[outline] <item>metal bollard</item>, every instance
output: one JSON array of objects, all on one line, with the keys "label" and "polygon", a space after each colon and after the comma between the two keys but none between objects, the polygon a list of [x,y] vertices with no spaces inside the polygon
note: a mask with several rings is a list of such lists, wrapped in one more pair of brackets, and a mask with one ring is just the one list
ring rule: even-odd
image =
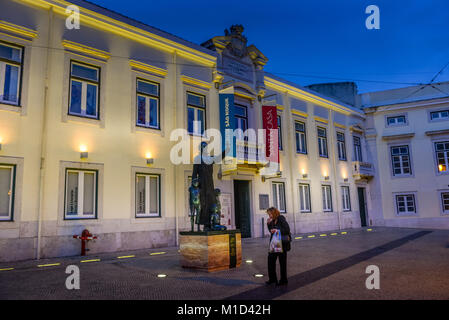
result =
[{"label": "metal bollard", "polygon": [[264,221],[264,217],[262,217],[262,231],[261,235],[262,233],[262,238],[266,237],[265,236],[265,231],[264,224],[265,226]]}]

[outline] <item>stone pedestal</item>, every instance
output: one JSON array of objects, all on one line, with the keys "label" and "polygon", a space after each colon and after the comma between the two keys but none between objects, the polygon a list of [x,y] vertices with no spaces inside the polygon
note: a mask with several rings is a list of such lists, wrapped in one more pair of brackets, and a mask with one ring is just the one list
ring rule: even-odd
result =
[{"label": "stone pedestal", "polygon": [[189,232],[180,232],[180,243],[181,263],[182,267],[204,270],[209,272],[223,270],[240,266],[242,258],[241,253],[241,235],[240,230],[228,230],[224,231]]}]

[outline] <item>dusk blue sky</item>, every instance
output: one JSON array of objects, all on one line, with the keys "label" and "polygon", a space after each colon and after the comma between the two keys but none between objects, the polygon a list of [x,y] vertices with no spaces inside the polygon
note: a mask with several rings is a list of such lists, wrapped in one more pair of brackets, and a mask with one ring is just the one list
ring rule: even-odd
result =
[{"label": "dusk blue sky", "polygon": [[[406,86],[410,83],[426,83],[449,62],[449,0],[371,0],[310,0],[306,1],[266,0],[255,1],[243,0],[212,1],[208,0],[166,0],[162,1],[142,0],[89,0],[92,2],[137,20],[195,43],[200,44],[214,36],[223,35],[225,29],[234,24],[242,24],[245,28],[244,34],[248,39],[248,44],[253,44],[270,60],[264,70],[301,85],[317,83],[355,80],[360,92],[374,91],[402,87]],[[380,30],[367,30],[365,26],[366,17],[365,8],[372,3],[380,8]],[[449,81],[449,65],[435,81]],[[358,80],[386,81],[396,83],[384,83],[368,82]]]}]

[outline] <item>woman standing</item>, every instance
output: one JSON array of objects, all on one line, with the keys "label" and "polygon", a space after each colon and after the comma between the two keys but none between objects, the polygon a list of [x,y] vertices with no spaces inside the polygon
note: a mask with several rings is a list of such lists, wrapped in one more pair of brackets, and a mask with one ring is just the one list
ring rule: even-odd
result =
[{"label": "woman standing", "polygon": [[[269,280],[265,283],[268,285],[274,283],[278,285],[285,285],[288,283],[287,276],[287,251],[290,250],[290,244],[291,238],[289,225],[284,216],[280,215],[279,209],[272,207],[267,210],[269,217],[267,221],[267,226],[271,234],[270,238],[270,242],[276,230],[280,230],[282,238],[282,247],[283,249],[281,253],[273,252],[268,253],[268,268]],[[277,282],[276,265],[276,261],[279,256],[280,270],[281,277],[279,282]]]}]

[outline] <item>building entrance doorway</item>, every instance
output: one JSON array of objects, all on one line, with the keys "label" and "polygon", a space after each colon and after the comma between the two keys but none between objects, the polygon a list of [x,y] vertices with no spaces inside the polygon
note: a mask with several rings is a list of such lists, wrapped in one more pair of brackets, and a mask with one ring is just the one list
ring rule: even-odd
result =
[{"label": "building entrance doorway", "polygon": [[366,227],[367,225],[366,208],[365,189],[366,188],[358,187],[358,192],[359,208],[361,221],[361,225],[362,227]]},{"label": "building entrance doorway", "polygon": [[250,197],[250,181],[242,180],[234,180],[234,198],[235,220],[236,229],[240,229],[242,238],[251,238],[251,230]]}]

